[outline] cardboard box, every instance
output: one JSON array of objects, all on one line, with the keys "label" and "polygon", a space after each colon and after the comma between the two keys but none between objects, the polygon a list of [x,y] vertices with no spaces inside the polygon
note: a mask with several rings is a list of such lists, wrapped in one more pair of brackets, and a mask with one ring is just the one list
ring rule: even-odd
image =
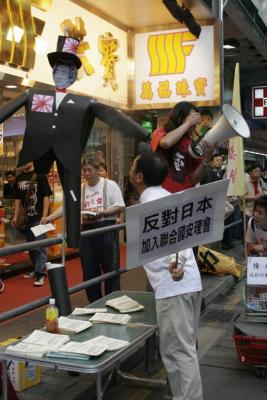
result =
[{"label": "cardboard box", "polygon": [[[13,386],[16,391],[22,391],[31,387],[41,382],[41,367],[39,366],[19,361],[12,361],[9,366],[8,371],[9,378]],[[0,347],[9,345],[17,341],[19,338],[12,338],[0,343]]]},{"label": "cardboard box", "polygon": [[8,372],[10,380],[13,386],[16,391],[22,391],[31,387],[41,382],[41,367],[36,365],[30,364],[28,362],[27,366],[24,362],[12,361],[9,367]]}]

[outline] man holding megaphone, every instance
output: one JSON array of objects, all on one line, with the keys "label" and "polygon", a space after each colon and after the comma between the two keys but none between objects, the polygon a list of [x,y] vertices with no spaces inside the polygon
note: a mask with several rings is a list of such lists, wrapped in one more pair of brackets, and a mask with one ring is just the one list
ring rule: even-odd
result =
[{"label": "man holding megaphone", "polygon": [[170,113],[166,123],[162,129],[157,129],[153,132],[150,146],[152,150],[160,152],[167,159],[169,166],[168,174],[162,185],[165,189],[172,193],[176,193],[194,186],[203,178],[208,171],[207,165],[211,155],[217,143],[215,143],[208,149],[203,151],[200,157],[192,157],[189,150],[193,144],[193,140],[196,135],[195,132],[196,125],[201,121],[201,115],[197,108],[190,102],[180,102],[174,106]]}]

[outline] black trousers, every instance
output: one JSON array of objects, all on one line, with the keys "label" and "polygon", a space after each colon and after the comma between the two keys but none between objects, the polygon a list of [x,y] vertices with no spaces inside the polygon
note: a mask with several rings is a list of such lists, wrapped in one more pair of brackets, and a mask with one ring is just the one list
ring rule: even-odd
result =
[{"label": "black trousers", "polygon": [[62,165],[55,155],[52,149],[43,156],[37,160],[33,161],[35,172],[38,173],[48,174],[49,171],[54,161],[56,161],[61,184],[64,193],[65,203],[66,227],[66,239],[68,247],[72,247],[75,248],[80,247],[80,208],[81,186],[81,177],[73,174]]},{"label": "black trousers", "polygon": [[[83,237],[81,243],[80,254],[83,272],[83,279],[86,281],[99,276],[103,273],[107,273],[119,269],[119,264],[120,266],[118,231],[112,231],[93,236]],[[86,290],[87,297],[90,302],[94,302],[102,297],[101,288],[101,283],[88,287]],[[117,290],[120,290],[120,276],[118,275],[117,277],[110,279],[104,281],[105,295]],[[96,224],[84,225],[82,230],[89,230],[111,225],[115,223],[108,221],[102,221]]]}]

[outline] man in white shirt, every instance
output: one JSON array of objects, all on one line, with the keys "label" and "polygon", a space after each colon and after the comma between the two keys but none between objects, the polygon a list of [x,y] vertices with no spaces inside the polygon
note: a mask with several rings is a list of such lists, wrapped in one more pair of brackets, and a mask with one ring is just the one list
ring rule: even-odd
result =
[{"label": "man in white shirt", "polygon": [[241,207],[242,211],[245,213],[247,222],[253,214],[254,205],[254,201],[260,197],[263,193],[263,187],[261,179],[260,179],[262,172],[261,166],[260,166],[256,164],[252,164],[247,170],[248,174],[245,175],[245,193],[244,197],[245,201],[245,209],[243,209],[243,204]]},{"label": "man in white shirt", "polygon": [[[122,212],[125,206],[121,191],[116,182],[99,176],[100,163],[96,160],[88,160],[83,163],[83,176],[86,182],[82,185],[81,196],[82,224],[82,230],[94,229],[115,224],[117,215]],[[118,232],[113,231],[99,234],[95,236],[82,237],[80,253],[83,271],[84,280],[88,280],[101,275],[101,272],[106,273],[110,272],[115,269],[119,268],[119,254],[118,237]],[[89,301],[93,302],[102,297],[101,290],[101,284],[99,283],[86,289],[87,296]],[[119,280],[119,276],[105,281],[105,295],[120,289]]]},{"label": "man in white shirt", "polygon": [[[168,379],[174,400],[202,400],[202,387],[196,345],[201,303],[201,294],[202,286],[199,271],[191,248],[178,252],[178,267],[176,263],[176,255],[166,256],[143,265],[155,293],[157,317],[159,330],[160,346],[161,357],[167,373]],[[159,154],[151,151],[143,151],[134,161],[130,171],[130,181],[140,195],[140,204],[168,196],[171,194],[160,186],[166,176],[168,169],[167,161]]]}]

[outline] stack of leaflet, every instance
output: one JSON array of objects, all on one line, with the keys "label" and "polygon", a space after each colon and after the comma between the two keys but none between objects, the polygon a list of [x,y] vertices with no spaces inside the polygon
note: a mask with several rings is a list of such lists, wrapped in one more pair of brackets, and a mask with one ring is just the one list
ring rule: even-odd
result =
[{"label": "stack of leaflet", "polygon": [[62,316],[58,318],[58,326],[60,331],[63,331],[71,333],[78,333],[87,329],[91,326],[92,326],[92,323],[88,321],[80,320]]},{"label": "stack of leaflet", "polygon": [[80,308],[78,307],[74,309],[74,311],[70,314],[72,315],[76,315],[76,316],[80,315],[81,316],[94,314],[98,312],[99,313],[103,313],[107,312],[107,308]]},{"label": "stack of leaflet", "polygon": [[49,351],[57,349],[69,341],[70,337],[68,335],[56,334],[52,334],[44,331],[36,330],[33,333],[17,344],[11,345],[6,348],[7,353],[15,354],[19,355],[20,354],[26,355],[32,357],[41,357]]},{"label": "stack of leaflet", "polygon": [[121,313],[129,313],[144,310],[144,306],[132,299],[126,295],[125,295],[106,301],[106,305],[115,309]]},{"label": "stack of leaflet", "polygon": [[100,323],[104,323],[119,324],[124,325],[128,323],[131,317],[127,314],[122,315],[109,313],[97,313],[92,317],[90,319],[91,322]]},{"label": "stack of leaflet", "polygon": [[108,337],[101,335],[83,342],[69,341],[69,335],[53,334],[42,331],[35,330],[32,334],[17,344],[11,345],[6,348],[6,352],[15,355],[22,355],[30,357],[41,357],[45,355],[49,357],[64,358],[69,358],[79,360],[87,360],[91,357],[95,357],[100,355],[106,351],[111,351],[118,350],[128,345],[128,341]]},{"label": "stack of leaflet", "polygon": [[106,351],[118,350],[128,345],[129,343],[128,341],[111,338],[101,335],[92,339],[82,342],[77,342],[71,341],[67,343],[63,346],[57,351],[49,352],[46,356],[53,357],[63,357],[61,356],[67,357],[71,354],[77,354],[77,359],[79,355],[90,357],[95,357],[100,355]]}]

